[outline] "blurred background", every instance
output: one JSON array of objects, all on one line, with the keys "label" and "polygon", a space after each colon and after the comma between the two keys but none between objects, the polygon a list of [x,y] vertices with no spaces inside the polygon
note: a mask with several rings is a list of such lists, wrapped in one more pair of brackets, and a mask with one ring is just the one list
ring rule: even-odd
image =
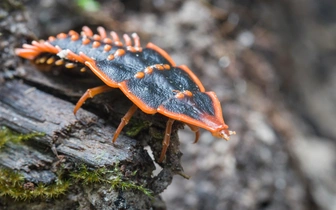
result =
[{"label": "blurred background", "polygon": [[233,209],[270,210],[283,209],[308,210],[312,209],[331,210],[336,209],[336,156],[335,150],[336,132],[336,1],[330,0],[319,1],[309,0],[284,1],[244,0],[141,0],[137,1],[125,0],[80,0],[76,1],[60,0],[28,0],[23,2],[26,7],[25,18],[16,21],[26,22],[38,38],[43,38],[73,29],[79,31],[83,24],[94,27],[101,25],[120,34],[136,32],[140,35],[143,47],[149,40],[167,51],[178,65],[185,64],[198,75],[207,90],[215,91],[221,102],[226,123],[238,133],[228,142],[215,138],[207,131],[202,132],[199,143],[193,145],[194,135],[187,129],[180,131],[181,152],[183,152],[182,163],[185,173],[191,176],[190,181],[176,175],[172,183],[162,195],[168,209],[228,210]]}]

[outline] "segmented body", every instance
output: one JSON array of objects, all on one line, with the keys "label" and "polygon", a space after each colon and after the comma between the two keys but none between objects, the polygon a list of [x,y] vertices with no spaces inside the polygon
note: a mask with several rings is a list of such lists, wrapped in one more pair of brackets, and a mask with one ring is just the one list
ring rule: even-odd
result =
[{"label": "segmented body", "polygon": [[[152,43],[148,43],[145,49],[141,48],[139,36],[132,34],[133,41],[127,34],[123,36],[125,44],[121,42],[117,34],[112,31],[109,37],[102,27],[97,28],[99,34],[94,34],[88,27],[84,27],[81,35],[72,30],[68,34],[62,33],[57,35],[57,37],[49,37],[48,41],[33,41],[31,45],[25,44],[22,49],[16,49],[16,54],[22,57],[33,60],[43,53],[48,53],[56,55],[61,59],[57,60],[46,60],[48,64],[60,65],[68,61],[82,63],[91,69],[106,85],[90,89],[84,94],[75,107],[74,114],[79,109],[86,99],[95,95],[108,91],[112,88],[120,88],[127,97],[135,104],[126,114],[118,128],[114,136],[113,141],[115,141],[119,133],[126,124],[138,107],[144,112],[148,114],[160,113],[172,119],[167,122],[166,134],[163,143],[163,148],[159,162],[163,161],[169,143],[171,127],[175,119],[187,123],[196,134],[196,138],[195,142],[197,142],[199,134],[198,127],[209,130],[214,136],[221,137],[227,140],[234,132],[228,130],[228,126],[224,122],[219,101],[213,92],[206,92],[202,84],[199,80],[189,68],[185,66],[176,66],[174,62],[166,52]],[[73,64],[67,63],[66,68],[73,68]]]}]

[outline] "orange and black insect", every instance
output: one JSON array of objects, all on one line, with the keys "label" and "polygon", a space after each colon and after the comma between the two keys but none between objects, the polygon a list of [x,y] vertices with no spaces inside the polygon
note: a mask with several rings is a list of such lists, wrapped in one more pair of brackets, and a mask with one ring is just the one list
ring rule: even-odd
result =
[{"label": "orange and black insect", "polygon": [[[108,35],[103,27],[97,27],[98,34],[94,34],[88,27],[84,26],[81,34],[71,30],[68,34],[60,33],[55,37],[51,36],[47,41],[33,41],[32,44],[24,44],[22,48],[15,51],[17,55],[27,59],[33,60],[37,59],[39,55],[47,53],[59,56],[58,61],[53,58],[47,63],[59,65],[68,62],[81,63],[87,66],[98,77],[105,83],[105,85],[89,89],[85,93],[77,103],[74,109],[74,115],[87,99],[101,93],[109,91],[113,88],[119,88],[134,104],[124,116],[114,135],[113,142],[115,142],[122,129],[128,122],[138,108],[148,114],[152,114],[159,113],[169,118],[166,125],[165,136],[163,140],[163,147],[159,161],[162,162],[165,156],[170,140],[170,136],[172,125],[175,120],[181,121],[187,124],[196,134],[195,143],[199,140],[199,127],[210,131],[214,136],[229,140],[229,136],[236,133],[229,130],[223,119],[221,105],[214,92],[206,92],[201,82],[191,70],[185,65],[177,66],[170,56],[162,49],[152,43],[148,43],[145,49],[140,46],[140,40],[137,34],[133,33],[132,38],[126,34],[123,36],[124,45],[116,33],[112,32]],[[74,66],[68,63],[68,68]]]}]

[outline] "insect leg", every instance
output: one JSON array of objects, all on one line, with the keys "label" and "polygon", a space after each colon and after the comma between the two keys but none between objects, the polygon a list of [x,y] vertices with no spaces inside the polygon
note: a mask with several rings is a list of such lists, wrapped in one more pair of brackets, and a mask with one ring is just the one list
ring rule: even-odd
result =
[{"label": "insect leg", "polygon": [[127,125],[132,116],[138,108],[134,103],[132,106],[127,112],[123,118],[122,118],[120,123],[113,137],[112,142],[114,143],[122,130],[125,125]]},{"label": "insect leg", "polygon": [[190,129],[195,133],[195,139],[193,143],[194,143],[194,144],[198,142],[200,136],[199,127],[193,125],[187,124]]},{"label": "insect leg", "polygon": [[76,116],[76,113],[80,107],[81,107],[88,98],[92,98],[96,95],[102,93],[107,92],[112,90],[112,88],[106,85],[102,85],[104,86],[99,86],[94,88],[88,89],[87,90],[82,96],[77,103],[74,109],[74,113]]},{"label": "insect leg", "polygon": [[162,143],[163,147],[161,153],[159,161],[159,163],[163,161],[168,147],[170,143],[170,139],[171,131],[173,123],[176,120],[170,119],[167,121],[165,135],[164,139]]}]

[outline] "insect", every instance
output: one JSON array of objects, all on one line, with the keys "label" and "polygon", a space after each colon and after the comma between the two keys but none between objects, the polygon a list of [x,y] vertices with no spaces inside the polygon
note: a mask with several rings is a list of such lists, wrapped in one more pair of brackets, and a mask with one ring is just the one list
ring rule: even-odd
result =
[{"label": "insect", "polygon": [[[114,88],[118,88],[134,103],[122,119],[111,141],[115,142],[119,134],[139,107],[146,114],[159,113],[169,118],[167,122],[159,162],[163,161],[170,142],[170,136],[173,124],[175,120],[181,121],[187,124],[195,134],[194,144],[198,141],[200,135],[199,128],[205,129],[211,132],[213,136],[229,140],[229,136],[235,134],[234,130],[230,131],[224,121],[220,103],[214,92],[206,92],[202,84],[195,74],[185,65],[177,66],[167,52],[152,43],[148,43],[145,49],[141,47],[139,36],[134,32],[131,38],[128,34],[123,34],[124,44],[116,33],[112,31],[108,34],[102,26],[97,28],[98,34],[94,34],[89,27],[84,26],[80,34],[72,30],[67,33],[60,33],[55,37],[51,36],[45,41],[34,41],[30,44],[24,44],[22,48],[15,49],[15,53],[19,56],[37,62],[53,65],[63,65],[67,68],[72,68],[78,63],[85,65],[99,78],[103,81],[105,85],[88,89],[78,101],[74,109],[74,115],[87,99],[101,93],[107,92]],[[43,54],[53,55],[50,57],[38,57]]]}]

